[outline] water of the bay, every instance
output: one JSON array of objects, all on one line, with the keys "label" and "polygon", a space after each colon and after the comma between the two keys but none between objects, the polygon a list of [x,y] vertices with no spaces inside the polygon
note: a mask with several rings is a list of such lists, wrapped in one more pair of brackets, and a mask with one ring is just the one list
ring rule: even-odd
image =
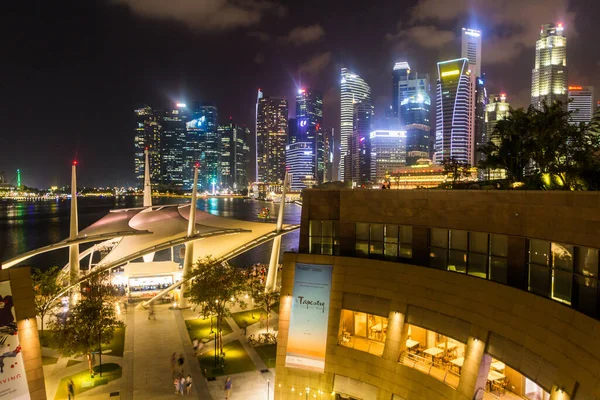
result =
[{"label": "water of the bay", "polygon": [[[70,200],[59,200],[57,201],[0,203],[0,261],[5,261],[25,252],[63,240],[69,236],[70,216]],[[280,205],[269,202],[254,201],[237,198],[210,198],[197,200],[197,208],[218,216],[243,220],[261,222],[258,216],[263,207],[269,208],[272,216],[276,216]],[[78,198],[78,206],[79,230],[83,229],[104,216],[112,209],[142,207],[142,197],[129,197],[95,198]],[[21,264],[37,268],[47,268],[54,265],[63,266],[68,262],[68,249],[63,249],[33,257]],[[252,250],[230,261],[236,267],[245,267],[257,263],[269,263],[271,244],[269,243]],[[295,204],[286,204],[284,223],[300,223],[301,207]],[[284,236],[282,240],[282,251],[297,251],[299,234],[295,231]],[[187,199],[163,197],[153,199],[154,205],[190,203]],[[82,249],[88,246],[82,245]]]}]

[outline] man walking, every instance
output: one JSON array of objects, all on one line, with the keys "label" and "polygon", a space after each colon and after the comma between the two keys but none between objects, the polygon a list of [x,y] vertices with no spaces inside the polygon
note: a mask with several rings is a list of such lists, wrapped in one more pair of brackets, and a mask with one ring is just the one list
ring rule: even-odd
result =
[{"label": "man walking", "polygon": [[225,399],[227,400],[230,398],[232,387],[232,382],[230,377],[228,376],[226,379],[226,381],[224,387],[225,395]]}]

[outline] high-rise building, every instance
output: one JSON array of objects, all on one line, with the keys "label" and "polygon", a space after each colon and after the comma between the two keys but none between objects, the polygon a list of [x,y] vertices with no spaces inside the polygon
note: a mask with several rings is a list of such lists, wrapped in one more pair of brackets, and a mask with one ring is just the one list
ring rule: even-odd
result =
[{"label": "high-rise building", "polygon": [[462,28],[461,57],[468,59],[469,68],[476,77],[481,77],[481,30]]},{"label": "high-rise building", "polygon": [[370,101],[356,102],[353,107],[353,132],[348,141],[348,151],[345,158],[344,173],[344,181],[348,182],[352,182],[352,186],[368,186],[371,182],[371,175],[372,163],[370,138],[371,126],[374,113],[373,106]]},{"label": "high-rise building", "polygon": [[264,96],[259,89],[257,108],[256,127],[258,181],[268,184],[272,184],[277,185],[282,183],[285,175],[285,150],[288,140],[288,104],[286,98],[277,98]]},{"label": "high-rise building", "polygon": [[324,139],[323,124],[323,106],[322,95],[315,90],[302,88],[298,90],[296,100],[297,142],[308,142],[312,144],[314,158],[313,163],[313,176],[317,182],[322,182],[325,165]]},{"label": "high-rise building", "polygon": [[[486,106],[485,117],[485,133],[482,144],[486,144],[489,140],[498,145],[499,145],[499,141],[494,137],[493,133],[498,121],[505,119],[509,116],[510,104],[505,100],[507,99],[506,94],[502,93],[503,94],[492,94],[489,98],[489,102]],[[506,179],[506,172],[502,169],[492,170],[482,171],[480,179]]]},{"label": "high-rise building", "polygon": [[186,128],[186,124],[188,117],[188,111],[185,103],[177,103],[176,107],[172,108],[164,113],[161,120],[162,131],[161,132],[161,170],[160,183],[175,189],[179,190],[183,189],[184,153],[187,132]]},{"label": "high-rise building", "polygon": [[314,179],[314,159],[313,144],[310,142],[295,142],[286,146],[286,163],[288,172],[291,176],[291,188],[295,191],[299,191],[306,187],[305,183],[306,179]]},{"label": "high-rise building", "polygon": [[556,25],[552,24],[545,24],[541,26],[540,37],[536,42],[535,64],[532,73],[531,103],[536,109],[541,110],[543,102],[550,104],[556,101],[561,101],[566,109],[568,97],[568,72],[566,58],[566,47],[567,41],[564,35],[564,26],[560,23]]},{"label": "high-rise building", "polygon": [[340,148],[340,162],[338,171],[340,178],[344,180],[349,176],[354,174],[346,175],[345,168],[346,164],[352,165],[351,157],[346,161],[348,153],[354,130],[355,112],[355,104],[360,103],[366,103],[372,110],[371,101],[371,91],[370,87],[361,77],[345,68],[341,68],[341,99]]},{"label": "high-rise building", "polygon": [[220,162],[220,186],[235,191],[239,191],[247,187],[248,183],[248,176],[247,172],[249,161],[249,147],[248,140],[250,136],[250,132],[248,128],[235,125],[230,117],[229,124],[218,126],[219,137],[221,142],[220,149],[221,153]]},{"label": "high-rise building", "polygon": [[595,111],[594,104],[594,86],[582,86],[570,85],[568,88],[568,96],[569,100],[568,107],[568,111],[572,112],[571,117],[571,123],[575,124],[584,123],[589,124]]},{"label": "high-rise building", "polygon": [[481,160],[481,153],[477,149],[481,147],[485,142],[486,131],[485,116],[486,106],[488,102],[488,97],[483,78],[476,76],[474,88],[475,88],[474,103],[475,110],[474,111],[474,158],[473,165],[477,165]]},{"label": "high-rise building", "polygon": [[190,108],[190,118],[186,124],[187,130],[185,151],[184,188],[191,189],[193,182],[193,170],[192,166],[197,162],[199,163],[199,173],[198,184],[201,191],[212,190],[212,180],[220,182],[220,138],[217,130],[218,124],[218,109],[213,103],[193,102]]},{"label": "high-rise building", "polygon": [[134,156],[134,165],[136,178],[139,187],[143,187],[145,162],[144,152],[147,147],[149,154],[150,177],[153,186],[157,185],[160,179],[161,169],[161,159],[160,155],[161,143],[161,122],[160,124],[161,113],[154,111],[150,106],[145,106],[134,110],[135,116]]},{"label": "high-rise building", "polygon": [[291,144],[297,142],[298,136],[298,122],[296,118],[290,118],[288,122],[288,143]]},{"label": "high-rise building", "polygon": [[392,76],[393,85],[392,86],[392,104],[390,110],[392,118],[399,118],[399,107],[401,102],[408,90],[408,83],[411,71],[408,62],[396,62],[393,67]]},{"label": "high-rise building", "polygon": [[379,184],[387,178],[390,174],[406,164],[406,131],[375,130],[370,133],[370,141],[372,162],[371,181],[375,184]]},{"label": "high-rise building", "polygon": [[474,124],[475,78],[469,69],[468,58],[462,58],[437,63],[438,72],[436,117],[435,158],[436,163],[442,163],[446,160],[454,159],[461,162],[474,164]]}]

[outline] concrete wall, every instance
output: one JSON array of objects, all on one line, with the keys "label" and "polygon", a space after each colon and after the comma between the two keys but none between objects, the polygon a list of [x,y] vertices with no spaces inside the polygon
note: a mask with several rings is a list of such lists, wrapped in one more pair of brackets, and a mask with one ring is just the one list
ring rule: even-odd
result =
[{"label": "concrete wall", "polygon": [[343,237],[345,223],[356,222],[384,223],[446,228],[495,233],[569,243],[596,248],[600,248],[600,192],[526,191],[410,190],[304,190],[303,195],[302,224],[299,253],[308,253],[308,220],[313,219],[328,219],[339,220]]},{"label": "concrete wall", "polygon": [[[476,338],[486,344],[485,348],[513,368],[518,369],[549,388],[563,388],[571,398],[589,400],[600,397],[600,322],[554,301],[514,288],[470,276],[405,264],[358,258],[285,253],[284,258],[275,390],[278,399],[298,398],[297,391],[307,386],[326,392],[332,392],[334,373],[379,387],[378,399],[390,399],[393,393],[407,400],[446,399],[469,399],[473,397],[472,391],[479,380],[477,363],[484,363],[479,352],[470,377],[462,380],[457,390],[421,372],[397,363],[392,357],[379,357],[337,345],[340,315],[345,296],[355,303],[358,294],[363,298],[378,298],[378,307],[389,301],[391,312],[407,313],[406,322],[417,319],[432,329],[447,334],[454,330],[469,338],[469,344]],[[334,264],[327,348],[325,375],[285,367],[285,359],[291,298],[285,294],[292,294],[295,262],[325,264]],[[391,224],[404,221],[390,220]]]},{"label": "concrete wall", "polygon": [[46,396],[42,363],[42,356],[38,333],[38,329],[36,319],[36,312],[34,304],[34,294],[30,269],[29,267],[20,267],[7,270],[0,270],[0,281],[5,281],[10,280],[11,287],[17,323],[20,344],[22,347],[22,355],[25,367],[30,394],[32,400],[45,400]]}]

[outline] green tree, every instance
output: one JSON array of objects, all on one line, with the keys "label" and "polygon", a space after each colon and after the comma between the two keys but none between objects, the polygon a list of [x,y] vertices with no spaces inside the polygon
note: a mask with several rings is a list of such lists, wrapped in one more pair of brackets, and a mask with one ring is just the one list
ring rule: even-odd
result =
[{"label": "green tree", "polygon": [[56,332],[52,339],[52,343],[64,357],[76,354],[87,355],[90,374],[93,375],[93,352],[98,350],[100,359],[100,377],[102,364],[101,357],[101,345],[110,343],[116,329],[123,326],[122,322],[117,319],[115,308],[115,295],[114,288],[110,285],[108,274],[92,276],[81,289],[81,299],[67,311],[62,313],[56,313],[50,322],[50,328]]},{"label": "green tree", "polygon": [[266,331],[269,332],[269,318],[271,314],[273,307],[280,299],[280,293],[278,292],[265,291],[263,287],[262,290],[258,290],[254,297],[255,303],[258,307],[264,307],[267,313],[266,320]]},{"label": "green tree", "polygon": [[62,288],[58,282],[58,277],[60,273],[60,269],[56,265],[46,270],[34,269],[33,274],[34,300],[36,309],[41,321],[41,335],[44,336],[44,318],[55,306],[54,298],[56,297]]},{"label": "green tree", "polygon": [[244,293],[248,291],[248,283],[247,278],[233,267],[226,263],[219,262],[210,255],[198,260],[190,274],[186,278],[192,279],[186,294],[193,303],[200,304],[205,304],[206,311],[211,312],[216,316],[217,333],[215,337],[215,366],[217,362],[217,348],[220,355],[223,355],[222,330],[222,325],[224,318],[230,316],[232,306],[239,305],[243,310],[247,305],[241,298]]},{"label": "green tree", "polygon": [[456,182],[461,180],[461,179],[470,177],[471,175],[470,168],[471,170],[471,165],[468,163],[460,161],[453,157],[452,158],[443,160],[442,164],[443,164],[445,174],[451,175],[453,187],[456,183]]}]

